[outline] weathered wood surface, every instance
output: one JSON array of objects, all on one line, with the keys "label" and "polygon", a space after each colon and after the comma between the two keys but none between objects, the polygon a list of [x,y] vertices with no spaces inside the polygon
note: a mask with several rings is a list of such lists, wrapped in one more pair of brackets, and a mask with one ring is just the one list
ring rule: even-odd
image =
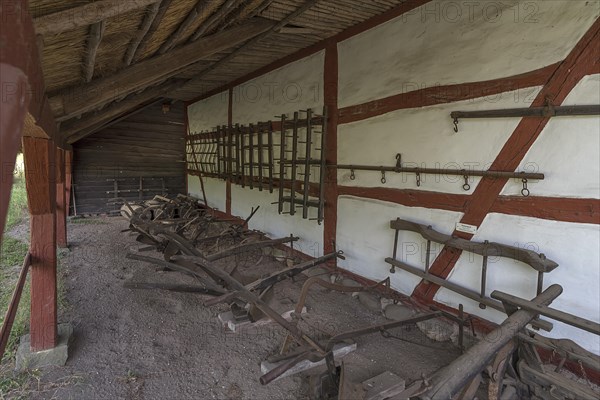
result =
[{"label": "weathered wood surface", "polygon": [[211,55],[235,46],[267,30],[273,26],[272,22],[261,20],[256,20],[235,27],[228,30],[211,35],[163,55],[139,62],[112,75],[81,85],[65,89],[49,100],[56,115],[59,120],[64,120],[95,109],[109,102],[156,83],[162,79],[167,79],[185,67]]},{"label": "weathered wood surface", "polygon": [[474,242],[467,240],[440,233],[425,225],[403,220],[399,218],[390,222],[390,227],[396,230],[411,231],[419,234],[424,238],[443,245],[470,252],[483,256],[494,257],[504,257],[516,260],[527,264],[536,270],[542,272],[549,272],[558,267],[557,263],[536,252],[526,249],[509,246],[493,242],[486,243]]},{"label": "weathered wood surface", "polygon": [[130,11],[144,7],[150,4],[155,3],[160,0],[100,0],[55,13],[36,18],[34,22],[37,35],[50,35],[94,24],[109,18],[124,14]]},{"label": "weathered wood surface", "polygon": [[87,45],[87,53],[85,62],[84,67],[84,78],[86,82],[90,82],[92,80],[95,68],[96,58],[97,52],[105,32],[106,28],[106,21],[104,20],[91,25]]},{"label": "weathered wood surface", "polygon": [[[499,327],[469,349],[457,359],[434,374],[429,380],[431,388],[421,395],[421,399],[442,400],[450,399],[487,366],[496,355],[507,343],[515,338],[522,329],[536,317],[537,313],[526,310],[519,310],[506,319]],[[531,301],[537,305],[548,305],[562,293],[562,287],[558,285],[552,285]],[[493,296],[499,292],[493,292]]]},{"label": "weathered wood surface", "polygon": [[48,349],[56,346],[57,334],[56,255],[56,224],[55,209],[56,195],[55,172],[55,147],[52,141],[45,139],[25,137],[23,143],[26,183],[29,208],[31,216],[31,238],[30,242],[31,264],[31,322],[30,326],[31,342],[31,350],[36,351]]},{"label": "weathered wood surface", "polygon": [[[156,104],[88,137],[74,143],[75,162],[74,167],[74,182],[76,186],[78,213],[100,213],[115,210],[117,206],[107,205],[109,200],[119,197],[135,201],[139,200],[139,178],[144,177],[143,189],[148,191],[143,192],[142,199],[150,199],[156,194],[162,194],[162,181],[168,194],[185,193],[185,166],[184,159],[185,149],[183,115],[183,104],[179,103],[171,106],[169,113],[163,114],[160,104]],[[118,182],[118,189],[128,191],[114,195],[114,181],[109,179],[123,179]]]}]

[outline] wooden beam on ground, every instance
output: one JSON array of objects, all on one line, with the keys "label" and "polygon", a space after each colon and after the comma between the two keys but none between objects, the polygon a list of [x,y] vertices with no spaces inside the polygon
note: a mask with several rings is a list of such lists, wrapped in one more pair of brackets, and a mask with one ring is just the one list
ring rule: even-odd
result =
[{"label": "wooden beam on ground", "polygon": [[139,106],[148,102],[162,97],[168,92],[179,85],[181,81],[173,81],[159,86],[150,88],[138,94],[132,95],[122,101],[113,103],[104,109],[83,117],[78,120],[72,120],[64,123],[61,127],[61,133],[65,138],[68,143],[72,143],[86,136],[81,134],[88,129],[96,126],[100,124],[105,124],[125,113]]},{"label": "wooden beam on ground", "polygon": [[149,40],[154,34],[160,25],[172,1],[173,0],[161,0],[160,7],[157,14],[154,18],[147,33],[144,36],[139,45],[135,50],[133,54],[132,59],[127,66],[137,61],[143,53],[147,46],[149,42]]},{"label": "wooden beam on ground", "polygon": [[65,157],[66,151],[57,147],[55,155],[55,167],[56,189],[56,242],[58,247],[63,248],[67,248],[67,234],[66,219],[67,215],[66,200],[66,180]]},{"label": "wooden beam on ground", "polygon": [[56,203],[55,166],[55,146],[52,141],[40,138],[24,137],[23,144],[26,183],[29,209],[31,216],[31,238],[30,243],[31,263],[31,319],[30,323],[31,351],[40,351],[55,347],[57,340],[57,305],[56,282],[56,230],[55,207]]},{"label": "wooden beam on ground", "polygon": [[178,27],[167,39],[160,47],[157,54],[163,54],[172,48],[180,37],[195,21],[202,12],[206,5],[205,0],[198,0],[197,4],[192,9],[188,14],[184,20]]},{"label": "wooden beam on ground", "polygon": [[190,39],[192,42],[198,39],[208,32],[214,25],[218,23],[231,11],[239,6],[245,0],[226,0],[223,5],[200,25]]},{"label": "wooden beam on ground", "polygon": [[87,44],[87,54],[84,66],[84,78],[86,82],[90,82],[93,77],[95,67],[95,63],[97,51],[102,40],[106,27],[106,19],[94,24],[90,27],[90,31]]},{"label": "wooden beam on ground", "polygon": [[34,21],[36,33],[42,35],[50,35],[94,24],[106,19],[120,15],[149,5],[158,2],[159,0],[102,0],[86,4],[76,7],[55,13],[36,18]]},{"label": "wooden beam on ground", "polygon": [[186,85],[197,85],[202,83],[203,77],[212,71],[228,63],[240,54],[263,40],[272,34],[278,32],[280,29],[315,5],[320,0],[307,0],[305,3],[283,19],[277,23],[273,25],[269,29],[247,41],[246,43],[220,60],[200,72],[192,79],[187,82]]},{"label": "wooden beam on ground", "polygon": [[[130,44],[126,53],[124,62],[125,66],[129,66],[131,64],[139,46],[150,30],[161,9],[161,3],[157,2],[148,7],[142,25],[136,35],[132,40]],[[167,8],[163,8],[163,16],[166,9]]]},{"label": "wooden beam on ground", "polygon": [[166,79],[179,72],[181,68],[194,63],[204,58],[237,45],[248,39],[268,30],[274,26],[273,22],[262,20],[256,20],[204,38],[166,54],[135,64],[113,75],[81,85],[68,88],[50,99],[54,111],[60,121],[72,118],[80,114],[93,110],[106,103],[150,85],[162,79]]}]

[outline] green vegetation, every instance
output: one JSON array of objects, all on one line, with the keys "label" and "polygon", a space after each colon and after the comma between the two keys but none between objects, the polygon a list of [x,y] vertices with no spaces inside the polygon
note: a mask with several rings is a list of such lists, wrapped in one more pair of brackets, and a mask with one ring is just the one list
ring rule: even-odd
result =
[{"label": "green vegetation", "polygon": [[[13,399],[25,399],[30,397],[31,392],[40,391],[39,376],[39,371],[35,370],[17,374],[13,373],[15,352],[18,346],[20,337],[28,332],[31,302],[30,291],[30,277],[28,276],[22,294],[5,353],[0,364],[0,399],[4,399],[6,395]],[[28,244],[22,241],[9,236],[3,235],[0,252],[0,325],[4,320],[6,311],[17,283],[22,264],[28,250]],[[22,222],[28,215],[26,191],[24,177],[15,177],[6,223],[5,232]],[[67,305],[63,277],[64,269],[62,263],[68,252],[58,252],[58,309],[63,310]],[[61,383],[61,385],[74,383],[70,381]]]},{"label": "green vegetation", "polygon": [[5,229],[5,231],[10,229],[19,223],[28,215],[26,190],[24,177],[15,177],[13,185]]}]

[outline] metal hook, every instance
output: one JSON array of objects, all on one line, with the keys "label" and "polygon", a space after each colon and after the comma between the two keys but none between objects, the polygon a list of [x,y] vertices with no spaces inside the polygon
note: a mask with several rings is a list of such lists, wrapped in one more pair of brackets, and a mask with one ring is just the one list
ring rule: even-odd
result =
[{"label": "metal hook", "polygon": [[455,117],[453,121],[454,125],[454,132],[458,133],[459,129],[458,131],[458,124],[459,122],[457,117]]},{"label": "metal hook", "polygon": [[464,191],[469,191],[471,187],[468,181],[469,176],[468,175],[464,175],[464,180],[465,182],[463,186],[462,185]]},{"label": "metal hook", "polygon": [[356,178],[354,169],[351,169],[350,180],[355,180]]},{"label": "metal hook", "polygon": [[417,172],[416,175],[416,181],[417,187],[420,187],[421,185],[421,178],[420,173]]},{"label": "metal hook", "polygon": [[401,156],[400,152],[399,154],[398,152],[396,155],[396,168],[399,169],[402,167]]},{"label": "metal hook", "polygon": [[385,171],[381,171],[382,174],[381,183],[384,184],[387,182],[385,174]]},{"label": "metal hook", "polygon": [[524,178],[522,179],[523,187],[521,193],[524,197],[528,197],[530,194],[530,192],[527,185],[528,181],[526,178]]}]

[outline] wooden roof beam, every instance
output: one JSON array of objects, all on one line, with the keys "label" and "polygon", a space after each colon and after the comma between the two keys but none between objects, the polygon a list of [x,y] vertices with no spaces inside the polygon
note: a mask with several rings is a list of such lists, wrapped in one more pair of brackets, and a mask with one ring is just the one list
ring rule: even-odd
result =
[{"label": "wooden roof beam", "polygon": [[131,63],[141,43],[148,33],[154,21],[159,13],[161,7],[161,3],[157,2],[149,6],[141,26],[136,35],[132,40],[128,47],[124,60],[124,65],[128,67]]},{"label": "wooden roof beam", "polygon": [[49,99],[58,121],[64,121],[85,112],[93,110],[104,104],[153,84],[162,79],[168,78],[179,72],[183,66],[192,64],[204,58],[237,45],[270,29],[274,26],[274,22],[260,19],[206,37],[166,54],[135,64],[112,75],[66,89]]},{"label": "wooden roof beam", "polygon": [[84,78],[86,82],[90,82],[93,77],[95,66],[95,62],[98,48],[102,40],[106,27],[106,20],[104,20],[94,24],[90,27],[90,31],[87,44],[87,54],[86,59],[84,65]]},{"label": "wooden roof beam", "polygon": [[316,4],[320,0],[308,0],[294,11],[269,29],[259,35],[256,36],[249,40],[237,49],[199,73],[192,79],[188,80],[184,85],[194,85],[202,83],[202,78],[210,72],[226,64],[240,54],[263,40],[272,34],[277,33],[290,22],[301,15]]},{"label": "wooden roof beam", "polygon": [[191,36],[190,41],[195,41],[205,34],[207,32],[216,24],[220,23],[223,18],[227,16],[230,12],[239,6],[245,0],[226,0],[221,7],[202,23],[197,29],[195,33]]},{"label": "wooden roof beam", "polygon": [[246,18],[250,19],[260,14],[268,7],[269,7],[274,0],[253,0],[257,3],[255,7],[250,10],[247,9],[252,7],[251,5],[244,7],[240,7],[236,13],[223,24],[219,28],[218,26],[218,31],[223,30],[236,23],[240,20]]},{"label": "wooden roof beam", "polygon": [[159,9],[157,13],[154,17],[148,30],[143,36],[140,41],[139,45],[135,46],[135,41],[131,44],[130,48],[136,46],[132,51],[131,60],[130,58],[129,51],[126,57],[126,65],[136,62],[140,58],[147,46],[150,38],[154,35],[161,23],[169,7],[173,0],[162,0]]},{"label": "wooden roof beam", "polygon": [[34,22],[36,33],[42,35],[50,35],[94,24],[106,19],[127,13],[127,12],[144,7],[159,1],[160,0],[100,0],[63,11],[35,18]]},{"label": "wooden roof beam", "polygon": [[149,88],[139,94],[135,94],[128,97],[119,102],[115,102],[103,109],[89,115],[85,115],[79,120],[71,120],[61,125],[61,133],[65,136],[65,140],[70,144],[81,139],[89,134],[89,129],[105,124],[140,105],[164,96],[166,94],[181,83],[180,81],[171,81],[159,86]]},{"label": "wooden roof beam", "polygon": [[204,0],[199,0],[192,10],[189,13],[182,23],[178,27],[176,31],[171,34],[158,50],[158,54],[163,54],[172,48],[181,35],[193,24],[197,17],[201,14],[202,10],[206,5]]}]

